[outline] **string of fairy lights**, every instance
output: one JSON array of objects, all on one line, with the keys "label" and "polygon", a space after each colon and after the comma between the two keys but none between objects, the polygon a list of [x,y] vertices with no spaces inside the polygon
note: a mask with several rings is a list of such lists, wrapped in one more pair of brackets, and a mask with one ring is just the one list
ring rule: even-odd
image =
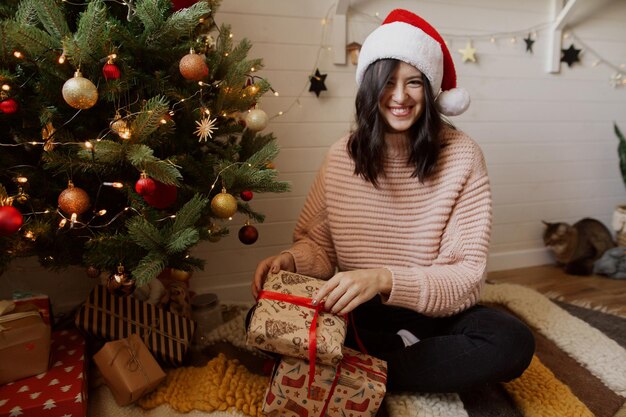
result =
[{"label": "string of fairy lights", "polygon": [[[487,41],[491,44],[499,44],[503,43],[515,46],[521,40],[525,42],[527,52],[532,52],[532,45],[540,33],[552,27],[552,22],[543,22],[522,29],[511,31],[503,31],[474,34],[465,34],[440,32],[448,47],[457,42],[464,42],[466,47],[473,48],[473,42]],[[603,65],[615,71],[610,77],[609,84],[614,87],[626,86],[626,63],[615,64],[604,57],[575,34],[571,29],[563,33],[563,40],[575,42],[582,46],[586,55],[592,55],[594,59],[592,65],[593,69]],[[333,48],[325,43],[328,29],[332,21],[329,16],[337,4],[333,4],[326,12],[325,17],[321,19],[322,30],[318,50],[308,78],[299,92],[290,104],[269,118],[273,119],[282,116],[290,112],[295,106],[302,107],[301,100],[308,90],[310,79],[315,77],[315,72],[319,65],[322,51],[331,52]],[[370,13],[364,12],[351,6],[349,12],[351,17],[360,17],[367,22],[372,24],[372,30],[384,21],[379,12]],[[476,62],[471,60],[467,62]],[[450,51],[454,53],[458,51]]]},{"label": "string of fairy lights", "polygon": [[[133,112],[126,112],[125,116],[121,115],[125,108],[130,108],[131,104],[125,106],[116,106],[115,115],[109,126],[99,133],[97,138],[83,141],[53,141],[54,136],[76,118],[83,109],[79,109],[56,130],[50,122],[42,131],[43,140],[34,140],[17,143],[0,143],[0,147],[43,146],[45,151],[49,151],[58,146],[80,146],[94,154],[94,147],[93,142],[99,142],[105,139],[114,132],[124,140],[131,140],[132,132],[128,126],[127,121],[145,112],[144,110]],[[139,215],[143,214],[132,207],[126,206],[106,222],[101,224],[96,224],[96,220],[107,214],[107,209],[94,210],[91,218],[81,221],[76,213],[67,216],[59,208],[55,210],[33,211],[23,214],[26,218],[26,223],[35,215],[45,215],[53,213],[60,216],[59,229],[64,228],[67,224],[71,228],[82,228],[95,229],[108,227],[126,212],[132,211]],[[218,80],[211,83],[198,81],[199,88],[195,93],[171,103],[168,115],[174,116],[178,106],[193,99],[198,99],[200,107],[194,110],[200,110],[201,115],[206,118],[210,117],[210,111],[201,100],[205,88],[219,88],[224,80]],[[17,194],[12,196],[0,196],[0,205],[11,205],[14,199],[24,202],[29,197],[23,190],[28,181],[27,177],[19,173],[13,177],[13,181],[19,184]],[[247,75],[248,79],[242,97],[248,94],[252,96],[256,95],[261,89],[253,82],[266,79],[255,74],[257,69],[252,67]],[[12,55],[19,60],[29,60],[36,63],[45,59],[50,49],[45,51],[38,57],[31,59],[21,51],[15,50]],[[235,162],[221,169],[217,174],[215,180],[207,193],[210,194],[225,171],[235,166],[242,165],[253,166],[246,162]],[[124,183],[117,181],[112,182],[102,181],[96,195],[99,196],[102,187],[124,188]],[[115,0],[104,0],[127,6],[129,10],[129,20],[134,14],[134,0],[119,1]],[[10,84],[5,82],[0,87],[1,98],[5,99],[12,88]],[[99,60],[110,65],[116,60],[118,54],[112,53]],[[56,60],[59,65],[64,65],[66,61],[65,51],[61,49],[60,54]],[[215,128],[212,120],[203,134],[211,136]],[[24,236],[32,240],[36,239],[32,231],[24,227]],[[173,214],[156,220],[158,222],[173,219],[177,216]],[[160,119],[160,124],[167,124],[172,119],[165,116]],[[77,6],[85,6],[85,4],[63,0],[64,3]],[[222,233],[212,223],[209,232]],[[207,43],[212,42],[211,48],[216,45],[210,34],[206,39]],[[23,88],[33,77],[35,73],[18,87]],[[273,95],[278,96],[278,92],[267,83]],[[217,217],[232,220],[232,214]],[[224,112],[220,115],[226,118],[234,115]],[[227,93],[235,90],[225,86],[224,91]],[[226,195],[223,183],[220,195]],[[19,167],[9,167],[5,170],[10,171]],[[93,207],[98,207],[98,196]],[[228,33],[228,37],[232,39],[234,33]],[[200,131],[203,124],[197,121]],[[241,115],[234,114],[235,119]],[[205,21],[201,17],[200,24]],[[245,225],[250,226],[249,220]],[[196,134],[202,137],[197,130]],[[224,56],[229,56],[227,51]]]}]

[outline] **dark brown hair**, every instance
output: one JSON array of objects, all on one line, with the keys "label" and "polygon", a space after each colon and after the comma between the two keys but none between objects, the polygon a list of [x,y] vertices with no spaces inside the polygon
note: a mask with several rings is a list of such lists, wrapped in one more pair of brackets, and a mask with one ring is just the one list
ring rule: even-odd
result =
[{"label": "dark brown hair", "polygon": [[[359,175],[377,187],[377,180],[379,175],[384,175],[385,143],[386,123],[379,109],[379,101],[384,88],[401,61],[394,59],[382,59],[371,64],[365,72],[356,97],[356,128],[351,134],[347,144],[348,152],[355,165],[355,175]],[[424,104],[424,111],[418,120],[409,130],[408,134],[410,138],[410,151],[407,164],[415,167],[412,176],[418,178],[421,183],[433,172],[437,161],[440,149],[440,132],[445,122],[442,118],[436,106],[434,93],[428,79],[424,75],[423,82],[425,99]]]}]

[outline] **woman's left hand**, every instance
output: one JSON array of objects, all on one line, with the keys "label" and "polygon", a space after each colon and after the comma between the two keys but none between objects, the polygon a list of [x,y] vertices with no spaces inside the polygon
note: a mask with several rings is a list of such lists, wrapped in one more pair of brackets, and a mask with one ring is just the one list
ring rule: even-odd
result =
[{"label": "woman's left hand", "polygon": [[387,294],[391,291],[392,281],[392,276],[390,270],[383,268],[377,269],[365,269],[342,272],[338,273],[325,283],[314,296],[314,304],[323,301],[325,310],[337,314],[347,314],[363,303],[371,299],[376,295],[380,293]]}]

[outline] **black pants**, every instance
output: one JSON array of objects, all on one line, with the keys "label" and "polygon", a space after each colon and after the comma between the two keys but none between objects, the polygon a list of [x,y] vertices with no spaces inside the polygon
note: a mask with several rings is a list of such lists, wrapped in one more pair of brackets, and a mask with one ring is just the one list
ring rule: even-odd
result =
[{"label": "black pants", "polygon": [[[520,376],[530,363],[535,347],[533,335],[526,325],[510,314],[491,308],[478,305],[451,317],[435,318],[424,316],[407,309],[384,305],[378,296],[357,308],[353,313],[353,320],[359,337],[369,354],[388,361],[388,391],[435,392],[458,392],[487,383],[508,381]],[[396,332],[401,329],[407,329],[421,340],[415,344],[406,348]],[[348,333],[345,345],[358,350],[353,328]]]}]

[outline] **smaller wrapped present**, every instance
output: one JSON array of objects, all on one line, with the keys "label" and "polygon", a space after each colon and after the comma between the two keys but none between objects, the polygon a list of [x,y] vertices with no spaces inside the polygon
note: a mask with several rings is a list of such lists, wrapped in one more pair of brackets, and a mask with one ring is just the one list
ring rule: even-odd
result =
[{"label": "smaller wrapped present", "polygon": [[275,274],[269,274],[260,293],[247,330],[247,344],[264,350],[328,365],[338,365],[342,357],[342,346],[345,340],[347,325],[347,318],[323,311],[322,304],[312,305],[312,296],[323,285],[325,281],[286,271],[280,271]]},{"label": "smaller wrapped present", "polygon": [[303,360],[284,356],[275,368],[263,405],[263,412],[270,417],[320,417],[329,416],[374,417],[381,405],[386,392],[387,366],[385,361],[360,353],[348,348],[344,348],[344,357],[337,368],[316,364],[314,377],[312,381],[308,372],[309,365]]},{"label": "smaller wrapped present", "polygon": [[103,348],[94,355],[93,359],[112,392],[116,402],[121,406],[127,405],[137,400],[157,387],[166,376],[140,337],[133,333],[128,338],[106,343]]},{"label": "smaller wrapped present", "polygon": [[45,323],[37,311],[25,311],[0,316],[0,384],[6,383],[48,371],[51,334],[50,326]]},{"label": "smaller wrapped present", "polygon": [[185,354],[191,343],[195,327],[195,322],[182,316],[164,310],[156,306],[132,297],[122,297],[112,294],[103,286],[99,285],[95,287],[77,313],[75,321],[77,327],[96,337],[111,341],[127,337],[133,334],[139,334],[158,361],[177,366],[182,364]]},{"label": "smaller wrapped present", "polygon": [[18,416],[23,417],[59,417],[71,415],[73,417],[85,417],[87,412],[87,380],[85,372],[85,340],[77,330],[56,331],[52,333],[50,369],[46,372],[8,384],[0,386],[0,417]]},{"label": "smaller wrapped present", "polygon": [[24,292],[14,292],[12,301],[15,305],[15,309],[14,312],[18,312],[35,310],[39,312],[45,324],[52,326],[53,320],[50,301],[48,295],[39,294],[35,294]]}]

